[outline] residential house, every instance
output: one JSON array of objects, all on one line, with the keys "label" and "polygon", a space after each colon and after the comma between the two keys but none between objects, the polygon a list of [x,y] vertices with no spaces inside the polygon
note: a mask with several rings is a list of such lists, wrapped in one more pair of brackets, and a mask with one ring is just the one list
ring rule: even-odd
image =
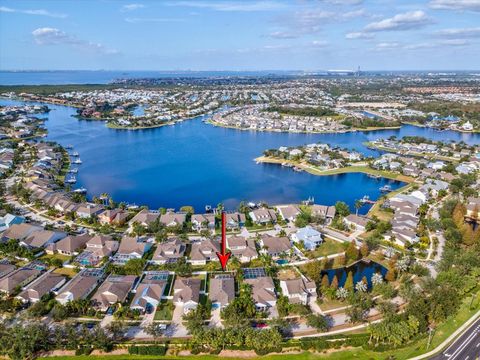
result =
[{"label": "residential house", "polygon": [[129,221],[129,225],[131,226],[135,223],[146,227],[155,222],[160,217],[160,213],[158,212],[150,211],[146,209],[144,209],[139,212]]},{"label": "residential house", "polygon": [[141,259],[145,253],[149,251],[152,246],[152,242],[146,242],[137,237],[124,236],[121,241],[118,250],[113,258],[113,262],[118,265],[124,265],[128,261],[132,259]]},{"label": "residential house", "polygon": [[98,214],[98,221],[102,224],[114,225],[121,226],[126,223],[127,219],[129,215],[127,211],[119,209],[107,209]]},{"label": "residential house", "polygon": [[84,234],[82,235],[70,235],[54,243],[50,243],[46,248],[46,252],[50,254],[58,253],[63,255],[72,256],[78,255],[80,250],[84,249],[87,242],[94,237],[88,234]]},{"label": "residential house", "polygon": [[279,257],[280,255],[289,253],[292,246],[290,241],[288,237],[279,237],[267,235],[263,235],[260,240],[259,243],[261,250],[259,252],[267,254],[275,258]]},{"label": "residential house", "polygon": [[150,271],[152,272],[147,272],[141,282],[135,290],[135,295],[129,308],[139,310],[143,313],[149,313],[157,307],[166,288],[168,277],[168,272],[162,271]]},{"label": "residential house", "polygon": [[85,269],[80,272],[74,277],[65,285],[60,289],[55,299],[63,305],[69,302],[75,300],[79,300],[87,298],[93,291],[101,281],[103,278],[103,271],[95,269]]},{"label": "residential house", "polygon": [[124,303],[127,297],[135,283],[137,277],[133,275],[114,275],[112,274],[105,280],[97,290],[91,299],[94,306],[101,311],[106,311],[108,308],[110,306],[117,303]]},{"label": "residential house", "polygon": [[77,217],[85,219],[90,217],[99,215],[100,213],[104,211],[104,207],[102,205],[92,204],[81,204],[76,210],[75,212]]},{"label": "residential house", "polygon": [[323,241],[322,234],[318,231],[308,225],[307,227],[301,228],[295,233],[293,233],[291,237],[293,242],[298,243],[302,242],[305,249],[309,250],[313,250],[320,245]]},{"label": "residential house", "polygon": [[247,239],[241,236],[233,236],[228,238],[227,239],[227,246],[232,254],[234,256],[238,258],[240,262],[245,263],[257,258],[258,256],[254,239]]},{"label": "residential house", "polygon": [[332,221],[336,214],[336,210],[335,206],[317,205],[315,204],[310,207],[312,217],[320,219],[323,219],[328,225]]},{"label": "residential house", "polygon": [[368,218],[360,216],[353,214],[351,214],[344,218],[344,221],[347,226],[356,230],[365,231],[365,228],[369,220]]},{"label": "residential house", "polygon": [[99,264],[101,260],[105,257],[109,257],[117,250],[119,246],[119,242],[112,240],[111,236],[100,235],[96,235],[86,243],[86,248],[75,260],[78,264],[85,266],[95,266]]},{"label": "residential house", "polygon": [[29,285],[18,295],[15,297],[26,303],[34,303],[40,301],[43,296],[58,289],[66,283],[66,277],[62,275],[50,272],[43,275],[34,281]]},{"label": "residential house", "polygon": [[5,260],[2,260],[0,263],[0,278],[1,278],[12,272],[16,269],[16,266],[12,264]]},{"label": "residential house", "polygon": [[220,251],[220,247],[218,242],[208,239],[201,241],[192,243],[192,247],[191,249],[189,262],[193,265],[205,265],[209,261],[214,261],[218,260],[216,253]]},{"label": "residential house", "polygon": [[66,233],[56,231],[46,230],[40,230],[32,233],[26,238],[20,241],[20,244],[29,248],[39,248],[49,246],[47,245],[52,244],[61,239],[65,238]]},{"label": "residential house", "polygon": [[26,267],[22,267],[9,273],[5,276],[0,279],[0,292],[4,292],[10,295],[18,289],[24,286],[32,281],[39,276],[42,272],[39,270]]},{"label": "residential house", "polygon": [[176,306],[182,306],[184,313],[188,312],[195,309],[198,305],[200,300],[200,295],[201,279],[197,278],[187,278],[177,277],[174,286],[173,301]]},{"label": "residential house", "polygon": [[256,209],[248,213],[254,223],[258,224],[263,225],[274,223],[277,221],[277,216],[274,210],[266,208],[259,208],[261,209]]},{"label": "residential house", "polygon": [[207,230],[214,230],[215,228],[215,215],[211,214],[195,214],[191,216],[192,229],[196,231]]},{"label": "residential house", "polygon": [[181,226],[185,223],[186,219],[186,214],[180,213],[167,212],[166,214],[162,214],[160,217],[160,223],[161,223],[167,227],[170,227]]},{"label": "residential house", "polygon": [[14,224],[4,231],[1,238],[4,241],[11,239],[19,240],[19,241],[23,240],[33,233],[33,232],[43,230],[42,227],[25,223],[19,224]]},{"label": "residential house", "polygon": [[228,305],[235,297],[235,281],[233,276],[219,275],[214,277],[210,279],[210,286],[209,297],[212,303],[212,307],[218,307],[222,308]]},{"label": "residential house", "polygon": [[179,238],[173,238],[175,239],[170,239],[165,242],[158,244],[153,256],[151,262],[159,265],[176,262],[180,258],[184,256],[186,250],[186,246]]},{"label": "residential house", "polygon": [[255,303],[257,310],[266,310],[276,305],[277,297],[275,291],[275,286],[272,278],[267,276],[261,277],[246,279],[243,281],[252,287],[252,297]]},{"label": "residential house", "polygon": [[235,212],[233,213],[227,213],[225,214],[226,222],[226,228],[230,230],[235,229],[237,229],[245,225],[245,216],[243,213]]},{"label": "residential house", "polygon": [[24,218],[20,216],[10,214],[6,214],[5,216],[0,217],[0,232],[3,231],[7,230],[9,228],[13,225],[17,224],[21,224],[25,222]]},{"label": "residential house", "polygon": [[290,303],[299,303],[305,305],[307,305],[310,297],[316,297],[316,286],[314,282],[302,277],[296,279],[282,280],[280,282],[280,286],[282,290],[283,295],[288,297]]},{"label": "residential house", "polygon": [[281,205],[276,207],[276,208],[282,219],[288,222],[294,222],[296,218],[301,212],[300,207],[297,205]]}]

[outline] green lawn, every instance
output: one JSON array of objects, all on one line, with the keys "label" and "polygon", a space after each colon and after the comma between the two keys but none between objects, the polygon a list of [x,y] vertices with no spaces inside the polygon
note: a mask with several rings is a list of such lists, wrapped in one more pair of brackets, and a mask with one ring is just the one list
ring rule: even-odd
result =
[{"label": "green lawn", "polygon": [[312,252],[315,258],[326,256],[333,254],[340,253],[344,251],[347,244],[342,243],[338,241],[333,240],[329,238],[325,238],[324,242],[317,248],[313,251]]},{"label": "green lawn", "polygon": [[174,308],[173,302],[168,300],[162,300],[158,306],[155,313],[154,318],[154,320],[172,320]]}]

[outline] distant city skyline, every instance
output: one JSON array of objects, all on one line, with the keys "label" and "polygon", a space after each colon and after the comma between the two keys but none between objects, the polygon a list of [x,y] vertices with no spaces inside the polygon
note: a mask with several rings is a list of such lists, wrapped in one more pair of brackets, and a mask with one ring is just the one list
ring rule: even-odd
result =
[{"label": "distant city skyline", "polygon": [[110,0],[94,1],[46,1],[0,0],[0,70],[134,70],[157,71],[180,70],[205,71],[317,70],[340,69],[356,70],[359,65],[364,70],[479,70],[480,38],[480,0],[407,0],[403,1],[381,0],[249,0],[117,1]]}]

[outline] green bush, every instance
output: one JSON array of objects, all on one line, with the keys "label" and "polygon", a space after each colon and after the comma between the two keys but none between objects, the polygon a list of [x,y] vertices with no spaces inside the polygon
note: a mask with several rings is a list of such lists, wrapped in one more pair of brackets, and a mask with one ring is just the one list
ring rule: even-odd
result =
[{"label": "green bush", "polygon": [[128,350],[130,355],[156,355],[163,356],[166,354],[166,350],[167,350],[165,346],[156,345],[152,345],[150,346],[130,346]]}]

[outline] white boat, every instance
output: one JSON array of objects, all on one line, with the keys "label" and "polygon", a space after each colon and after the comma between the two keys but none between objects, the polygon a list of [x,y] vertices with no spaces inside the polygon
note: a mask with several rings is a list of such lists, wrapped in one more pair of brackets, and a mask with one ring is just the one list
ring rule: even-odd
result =
[{"label": "white boat", "polygon": [[73,149],[73,145],[69,144],[70,145],[65,146],[66,149]]},{"label": "white boat", "polygon": [[74,174],[78,173],[78,169],[76,168],[72,168],[68,170],[68,173],[73,173]]},{"label": "white boat", "polygon": [[391,186],[389,185],[385,185],[381,187],[380,190],[382,192],[391,192],[392,190]]},{"label": "white boat", "polygon": [[80,158],[77,159],[72,162],[75,164],[82,164],[82,162]]},{"label": "white boat", "polygon": [[66,180],[66,182],[70,184],[73,184],[77,182],[75,181],[77,181],[75,177],[72,177]]},{"label": "white boat", "polygon": [[77,152],[73,152],[72,155],[74,157],[78,157],[79,155],[79,153]]},{"label": "white boat", "polygon": [[82,187],[83,188],[76,189],[72,191],[75,193],[79,193],[83,194],[87,193],[87,189]]}]

